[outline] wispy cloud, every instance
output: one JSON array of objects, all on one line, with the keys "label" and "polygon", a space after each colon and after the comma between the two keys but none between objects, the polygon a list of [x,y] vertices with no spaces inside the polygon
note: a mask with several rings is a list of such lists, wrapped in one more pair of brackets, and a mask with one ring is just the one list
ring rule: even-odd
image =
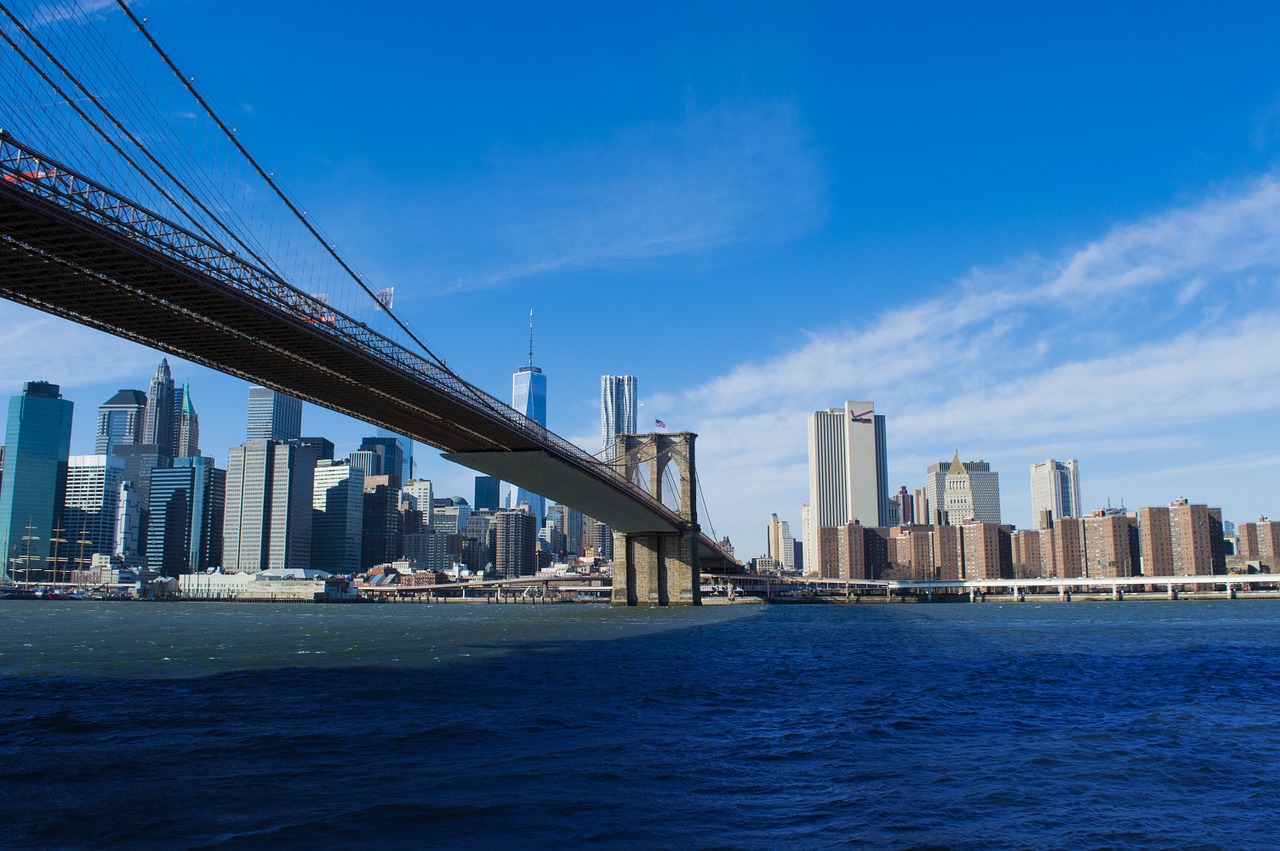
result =
[{"label": "wispy cloud", "polygon": [[652,123],[624,128],[607,140],[598,143],[495,156],[492,183],[476,190],[464,206],[482,217],[492,248],[488,256],[506,258],[490,267],[465,271],[441,288],[459,290],[498,286],[560,270],[585,268],[714,249],[722,246],[788,240],[819,227],[826,218],[825,177],[820,156],[811,146],[799,113],[787,103],[766,103],[689,113],[676,124]]},{"label": "wispy cloud", "polygon": [[[813,410],[841,404],[847,398],[871,398],[888,419],[891,476],[896,484],[920,485],[924,459],[936,460],[956,447],[1005,464],[1002,481],[1007,514],[1018,517],[1027,463],[1055,454],[1094,458],[1099,468],[1121,459],[1134,471],[1168,467],[1171,457],[1192,457],[1214,443],[1212,434],[1235,423],[1270,423],[1280,404],[1280,183],[1267,176],[1242,189],[1120,227],[1054,262],[1034,257],[997,270],[975,270],[941,296],[883,313],[866,322],[809,331],[800,345],[778,356],[742,365],[663,404],[704,435],[699,460],[710,499],[756,518],[806,498],[806,416]],[[760,505],[760,493],[781,500]],[[778,490],[759,486],[768,479]]]},{"label": "wispy cloud", "polygon": [[46,380],[68,387],[125,380],[133,381],[152,370],[157,356],[154,352],[139,345],[24,308],[11,302],[0,301],[0,384],[9,393],[18,391],[25,381]]},{"label": "wispy cloud", "polygon": [[115,7],[115,0],[68,0],[68,2],[47,3],[36,6],[31,15],[31,22],[35,25],[50,25],[66,21],[76,21],[85,20],[100,15],[105,10]]}]

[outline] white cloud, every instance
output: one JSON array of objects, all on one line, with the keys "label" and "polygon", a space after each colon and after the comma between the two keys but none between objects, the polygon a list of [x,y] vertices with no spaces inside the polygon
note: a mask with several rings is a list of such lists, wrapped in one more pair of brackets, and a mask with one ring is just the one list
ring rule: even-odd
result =
[{"label": "white cloud", "polygon": [[775,357],[745,364],[665,404],[703,436],[699,451],[700,471],[712,505],[741,506],[742,523],[762,522],[772,510],[798,517],[798,504],[807,497],[805,420],[809,412],[855,398],[873,399],[888,419],[891,485],[919,486],[924,466],[960,448],[964,455],[980,451],[1003,472],[1006,520],[1020,518],[1026,465],[1054,454],[1081,458],[1088,498],[1088,460],[1095,461],[1100,482],[1112,467],[1141,475],[1145,469],[1165,469],[1173,458],[1203,461],[1186,475],[1233,466],[1231,458],[1201,459],[1206,451],[1245,452],[1257,446],[1223,447],[1216,433],[1249,425],[1255,434],[1269,434],[1280,400],[1280,186],[1268,176],[1238,191],[1122,226],[1054,263],[1033,259],[1003,269],[972,271],[945,295],[886,312],[868,321],[806,332],[802,345]]},{"label": "white cloud", "polygon": [[0,385],[9,393],[17,393],[26,381],[47,380],[65,387],[71,387],[127,379],[133,381],[155,369],[156,353],[142,346],[8,302],[0,303]]}]

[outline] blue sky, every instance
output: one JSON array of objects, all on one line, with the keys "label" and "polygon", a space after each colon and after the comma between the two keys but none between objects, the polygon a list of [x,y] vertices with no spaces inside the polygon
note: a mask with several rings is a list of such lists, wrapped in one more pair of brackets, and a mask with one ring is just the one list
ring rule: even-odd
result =
[{"label": "blue sky", "polygon": [[[1048,457],[1080,459],[1085,506],[1162,504],[1180,496],[1221,506],[1232,521],[1280,513],[1276,417],[1280,406],[1280,68],[1273,57],[1280,7],[1269,4],[816,4],[675,4],[596,8],[583,4],[376,5],[153,1],[137,7],[202,88],[370,281],[396,288],[397,306],[463,376],[503,399],[526,354],[528,309],[537,311],[537,361],[549,376],[549,426],[594,452],[598,447],[598,379],[603,372],[638,375],[643,420],[699,432],[699,462],[713,526],[748,557],[761,552],[770,511],[797,525],[806,487],[805,417],[809,411],[869,397],[887,417],[890,485],[921,486],[925,466],[958,450],[1000,471],[1005,521],[1029,524],[1028,465]],[[119,387],[144,387],[159,355],[6,303],[0,306],[0,393],[36,377],[59,382],[78,407],[72,451],[91,452],[94,408]],[[194,365],[175,364],[175,377],[191,381],[207,452],[220,459],[242,436],[247,386]],[[367,428],[308,406],[303,427],[352,449]],[[422,470],[446,493],[471,494],[471,475],[421,447]]]}]

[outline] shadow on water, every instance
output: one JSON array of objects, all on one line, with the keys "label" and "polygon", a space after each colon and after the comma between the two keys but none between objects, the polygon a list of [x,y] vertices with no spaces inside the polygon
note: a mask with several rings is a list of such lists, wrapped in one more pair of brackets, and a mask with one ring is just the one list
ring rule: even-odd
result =
[{"label": "shadow on water", "polygon": [[[227,618],[217,630],[195,618],[188,629],[212,642],[285,643],[291,651],[262,654],[258,666],[187,677],[10,676],[0,680],[0,810],[9,844],[50,847],[364,847],[510,845],[797,847],[852,843],[894,847],[1159,846],[1195,844],[1266,848],[1272,835],[1269,796],[1280,736],[1267,721],[1276,711],[1280,665],[1272,625],[1277,608],[1100,605],[998,612],[994,607],[750,607],[750,614],[545,611],[495,615],[426,612],[355,621],[356,633],[378,624],[391,639],[371,641],[363,664],[280,666],[313,622],[308,612],[273,622],[261,609]],[[431,624],[448,663],[425,654],[383,664],[412,625]],[[148,642],[173,623],[145,632],[105,633],[100,640]]]}]

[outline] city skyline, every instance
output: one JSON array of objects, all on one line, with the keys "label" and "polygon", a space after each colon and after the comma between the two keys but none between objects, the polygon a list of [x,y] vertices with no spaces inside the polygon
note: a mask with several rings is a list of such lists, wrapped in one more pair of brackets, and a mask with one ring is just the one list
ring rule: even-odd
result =
[{"label": "city skyline", "polygon": [[[545,34],[566,53],[564,66],[532,62],[527,34],[545,28],[529,11],[502,17],[481,41],[466,25],[477,12],[453,11],[436,28],[410,9],[405,31],[450,32],[428,59],[443,81],[462,55],[537,68],[530,90],[514,101],[501,72],[417,91],[395,45],[382,44],[362,75],[323,66],[311,46],[332,33],[333,17],[322,12],[299,23],[281,9],[266,10],[263,31],[233,35],[273,73],[226,65],[211,46],[235,17],[233,5],[212,20],[197,7],[156,6],[148,19],[219,104],[230,105],[240,133],[379,286],[397,286],[397,305],[463,375],[502,399],[523,317],[509,302],[535,303],[546,331],[539,363],[558,380],[548,427],[591,450],[598,439],[597,377],[612,370],[645,374],[647,413],[700,434],[699,463],[716,532],[749,541],[762,512],[803,502],[803,430],[793,418],[839,398],[872,397],[890,419],[889,480],[895,487],[955,448],[1002,471],[1007,519],[1030,526],[1025,465],[1050,457],[1078,457],[1088,470],[1081,503],[1159,504],[1194,494],[1241,518],[1268,512],[1268,484],[1280,462],[1266,437],[1277,406],[1275,244],[1278,80],[1264,59],[1271,9],[1229,10],[1209,19],[1112,9],[1103,28],[1081,18],[1046,27],[1037,10],[1013,20],[993,9],[940,10],[921,21],[898,9],[832,9],[821,25],[750,5],[729,22],[704,10],[690,13],[688,44],[654,20],[639,20],[618,50],[630,60],[601,78],[577,73],[597,55],[569,31]],[[80,406],[95,408],[121,387],[145,388],[157,354],[6,303],[0,316],[12,330],[0,366],[5,393],[44,375]],[[175,382],[196,388],[204,447],[221,462],[242,416],[243,384],[171,357]],[[603,291],[692,299],[692,309],[671,312],[666,344],[601,331],[587,300]],[[347,97],[357,117],[380,104],[431,98],[435,124],[386,139],[362,119],[312,133],[329,96]],[[307,406],[306,418],[349,452],[368,429]],[[426,454],[423,475],[441,482],[443,492],[471,494],[471,475]],[[267,48],[267,34],[276,23],[316,37]],[[1208,51],[1203,69],[1189,69],[1169,43]],[[839,33],[878,33],[864,52],[846,51]],[[1123,56],[1120,86],[1110,65],[1083,61],[1088,55]],[[72,454],[94,451],[81,417]],[[797,298],[789,311],[771,310],[781,285]],[[631,94],[622,105],[599,95],[622,87]],[[760,490],[778,494],[778,507],[759,504]],[[936,126],[957,128],[941,145]]]}]

